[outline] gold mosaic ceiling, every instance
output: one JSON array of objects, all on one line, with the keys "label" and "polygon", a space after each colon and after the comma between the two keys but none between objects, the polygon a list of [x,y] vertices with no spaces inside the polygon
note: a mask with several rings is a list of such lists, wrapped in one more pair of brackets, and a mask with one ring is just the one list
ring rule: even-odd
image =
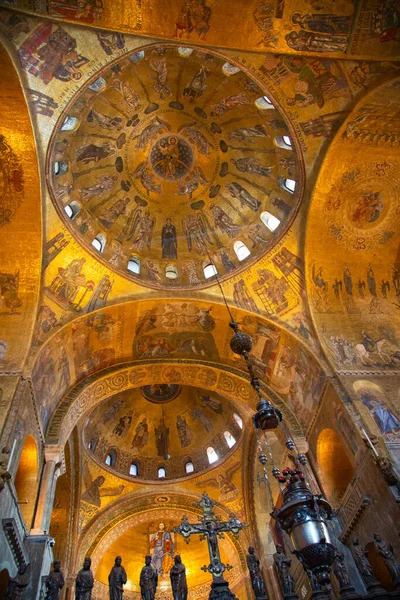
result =
[{"label": "gold mosaic ceiling", "polygon": [[86,422],[84,430],[85,444],[92,456],[104,466],[108,454],[112,457],[108,466],[122,475],[129,476],[132,463],[136,465],[138,472],[133,474],[144,480],[155,480],[159,479],[158,468],[165,467],[167,479],[176,479],[188,475],[185,468],[186,463],[193,462],[193,471],[196,475],[212,466],[207,449],[212,447],[220,461],[236,448],[242,432],[239,423],[238,412],[227,399],[217,394],[198,388],[173,384],[153,384],[119,394],[99,404],[92,412]]},{"label": "gold mosaic ceiling", "polygon": [[[273,101],[248,74],[212,53],[169,45],[154,45],[121,59],[94,75],[90,82],[73,99],[59,120],[54,132],[48,156],[48,179],[53,201],[64,221],[77,239],[99,260],[118,273],[152,287],[171,287],[204,286],[214,281],[205,277],[204,269],[211,261],[222,278],[247,266],[268,252],[290,225],[300,199],[303,185],[294,137]],[[238,250],[241,241],[246,248]]]}]

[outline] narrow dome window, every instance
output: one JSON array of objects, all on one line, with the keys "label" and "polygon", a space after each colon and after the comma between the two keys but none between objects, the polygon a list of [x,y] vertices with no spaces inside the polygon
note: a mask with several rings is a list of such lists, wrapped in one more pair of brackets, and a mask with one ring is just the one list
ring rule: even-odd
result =
[{"label": "narrow dome window", "polygon": [[77,202],[73,201],[64,207],[64,210],[68,217],[72,220],[75,218],[80,211],[80,206]]},{"label": "narrow dome window", "polygon": [[296,185],[296,181],[292,179],[286,178],[278,178],[278,183],[282,189],[292,194],[294,193]]},{"label": "narrow dome window", "polygon": [[78,122],[78,118],[70,116],[67,116],[64,121],[61,127],[61,131],[70,131],[74,129]]},{"label": "narrow dome window", "polygon": [[128,261],[127,270],[135,274],[140,274],[140,258],[136,256],[132,256]]},{"label": "narrow dome window", "polygon": [[267,211],[264,211],[260,216],[261,220],[268,229],[273,232],[277,229],[280,224],[280,220],[276,217]]},{"label": "narrow dome window", "polygon": [[137,477],[139,473],[138,465],[135,463],[130,464],[129,475],[133,477]]},{"label": "narrow dome window", "polygon": [[241,429],[243,429],[243,421],[240,416],[236,413],[235,414],[234,412],[233,417],[237,424],[240,428]]},{"label": "narrow dome window", "polygon": [[107,466],[114,467],[116,462],[116,452],[112,450],[110,450],[105,459],[105,463]]},{"label": "narrow dome window", "polygon": [[194,464],[190,461],[185,463],[185,470],[186,474],[193,473],[194,471]]},{"label": "narrow dome window", "polygon": [[218,455],[213,447],[208,447],[207,449],[207,453],[209,464],[212,464],[218,461]]},{"label": "narrow dome window", "polygon": [[191,48],[182,47],[178,47],[178,54],[182,57],[188,57],[193,53],[193,49]]},{"label": "narrow dome window", "polygon": [[208,279],[216,275],[217,275],[217,270],[214,264],[209,262],[205,262],[207,263],[203,263],[203,270],[205,278]]},{"label": "narrow dome window", "polygon": [[161,479],[166,477],[166,469],[164,467],[160,467],[158,470],[158,478]]},{"label": "narrow dome window", "polygon": [[235,242],[234,246],[234,250],[236,254],[239,261],[242,261],[248,257],[251,253],[249,249],[247,247],[243,242],[239,240],[239,241]]},{"label": "narrow dome window", "polygon": [[97,446],[98,440],[97,436],[90,441],[88,445],[88,449],[94,452]]},{"label": "narrow dome window", "polygon": [[144,58],[145,54],[145,52],[144,51],[140,51],[134,54],[129,57],[132,63],[134,63],[134,64],[139,62]]},{"label": "narrow dome window", "polygon": [[171,264],[167,265],[165,270],[165,274],[168,279],[174,279],[178,278],[178,270],[176,266]]},{"label": "narrow dome window", "polygon": [[68,163],[65,161],[55,161],[54,164],[54,173],[56,177],[60,176],[64,174],[68,171]]},{"label": "narrow dome window", "polygon": [[233,436],[229,431],[225,431],[224,433],[224,437],[229,448],[231,448],[236,444],[236,440]]},{"label": "narrow dome window", "polygon": [[268,96],[264,95],[265,96],[260,97],[255,100],[255,104],[257,108],[263,110],[272,109],[276,108]]},{"label": "narrow dome window", "polygon": [[106,80],[102,77],[100,77],[93,82],[93,83],[88,86],[89,89],[95,92],[97,92],[101,90],[106,84]]},{"label": "narrow dome window", "polygon": [[287,135],[283,135],[285,136],[276,136],[275,141],[277,146],[283,149],[289,150],[293,150],[293,145],[291,137]]},{"label": "narrow dome window", "polygon": [[102,253],[104,250],[106,243],[106,238],[103,234],[99,234],[92,240],[92,245],[97,251]]},{"label": "narrow dome window", "polygon": [[231,76],[236,74],[242,70],[240,68],[233,65],[228,62],[226,62],[222,67],[222,71],[225,76]]}]

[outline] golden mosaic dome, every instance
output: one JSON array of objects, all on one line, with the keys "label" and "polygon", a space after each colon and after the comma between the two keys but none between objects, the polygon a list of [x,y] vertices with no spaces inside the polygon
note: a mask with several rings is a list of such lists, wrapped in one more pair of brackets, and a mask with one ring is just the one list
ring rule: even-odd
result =
[{"label": "golden mosaic dome", "polygon": [[227,62],[217,54],[171,45],[151,45],[139,52],[119,59],[95,74],[86,86],[73,98],[60,118],[53,134],[48,155],[48,180],[52,198],[62,218],[76,238],[99,260],[120,274],[154,288],[204,286],[214,282],[216,271],[221,278],[236,273],[268,252],[290,225],[300,201],[303,187],[302,171],[296,151],[296,141],[277,106],[245,70]]},{"label": "golden mosaic dome", "polygon": [[174,384],[152,384],[122,393],[105,400],[92,411],[85,424],[84,431],[84,441],[89,452],[95,460],[124,476],[147,480],[176,479],[201,473],[225,458],[237,447],[242,434],[243,422],[236,408],[224,397],[199,388]]}]

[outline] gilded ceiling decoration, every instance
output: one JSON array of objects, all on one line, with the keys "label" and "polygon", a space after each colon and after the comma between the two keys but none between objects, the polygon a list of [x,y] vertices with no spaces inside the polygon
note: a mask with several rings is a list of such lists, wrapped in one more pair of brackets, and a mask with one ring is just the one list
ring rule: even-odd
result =
[{"label": "gilded ceiling decoration", "polygon": [[[126,391],[100,403],[90,414],[85,423],[84,440],[90,454],[102,464],[127,477],[134,477],[143,480],[160,480],[159,468],[163,467],[166,471],[161,478],[166,479],[180,478],[209,469],[213,463],[224,458],[236,447],[241,437],[243,422],[232,404],[224,397],[201,388],[162,383],[149,385]],[[88,502],[94,502],[91,492],[92,480],[87,472],[89,483],[85,497]],[[193,467],[185,467],[189,462]]]},{"label": "gilded ceiling decoration", "polygon": [[55,128],[48,156],[48,180],[52,197],[62,219],[77,240],[99,260],[113,271],[146,286],[160,288],[204,286],[215,282],[215,269],[223,280],[234,270],[238,272],[270,251],[290,225],[301,199],[303,180],[294,138],[283,115],[250,75],[213,53],[175,46],[153,45],[120,60],[96,74],[73,99],[64,111]]}]

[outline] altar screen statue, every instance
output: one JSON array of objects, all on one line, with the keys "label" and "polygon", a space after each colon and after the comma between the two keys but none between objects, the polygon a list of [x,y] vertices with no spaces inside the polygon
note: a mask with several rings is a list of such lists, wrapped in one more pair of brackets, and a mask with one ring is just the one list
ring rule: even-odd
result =
[{"label": "altar screen statue", "polygon": [[91,570],[91,557],[86,557],[84,561],[83,567],[78,573],[76,578],[75,595],[75,600],[91,600],[92,594],[92,590],[94,586],[94,579],[93,574]]},{"label": "altar screen statue", "polygon": [[173,600],[187,600],[188,594],[188,589],[186,579],[186,572],[185,567],[182,562],[180,555],[176,554],[174,561],[174,564],[171,568],[170,573],[171,585],[173,593]]},{"label": "altar screen statue", "polygon": [[142,600],[154,600],[157,586],[158,582],[158,578],[157,573],[151,565],[152,556],[146,554],[145,561],[145,565],[142,569],[140,576],[140,580],[141,596]]},{"label": "altar screen statue", "polygon": [[122,600],[123,596],[123,587],[127,582],[127,575],[125,570],[121,563],[123,562],[120,556],[115,557],[115,563],[110,573],[108,578],[109,584],[109,588],[110,600]]},{"label": "altar screen statue", "polygon": [[174,547],[174,541],[171,533],[165,530],[165,523],[160,523],[157,531],[150,535],[150,552],[152,556],[151,561],[151,565],[157,573],[159,575],[164,575],[168,574],[173,563]]}]

